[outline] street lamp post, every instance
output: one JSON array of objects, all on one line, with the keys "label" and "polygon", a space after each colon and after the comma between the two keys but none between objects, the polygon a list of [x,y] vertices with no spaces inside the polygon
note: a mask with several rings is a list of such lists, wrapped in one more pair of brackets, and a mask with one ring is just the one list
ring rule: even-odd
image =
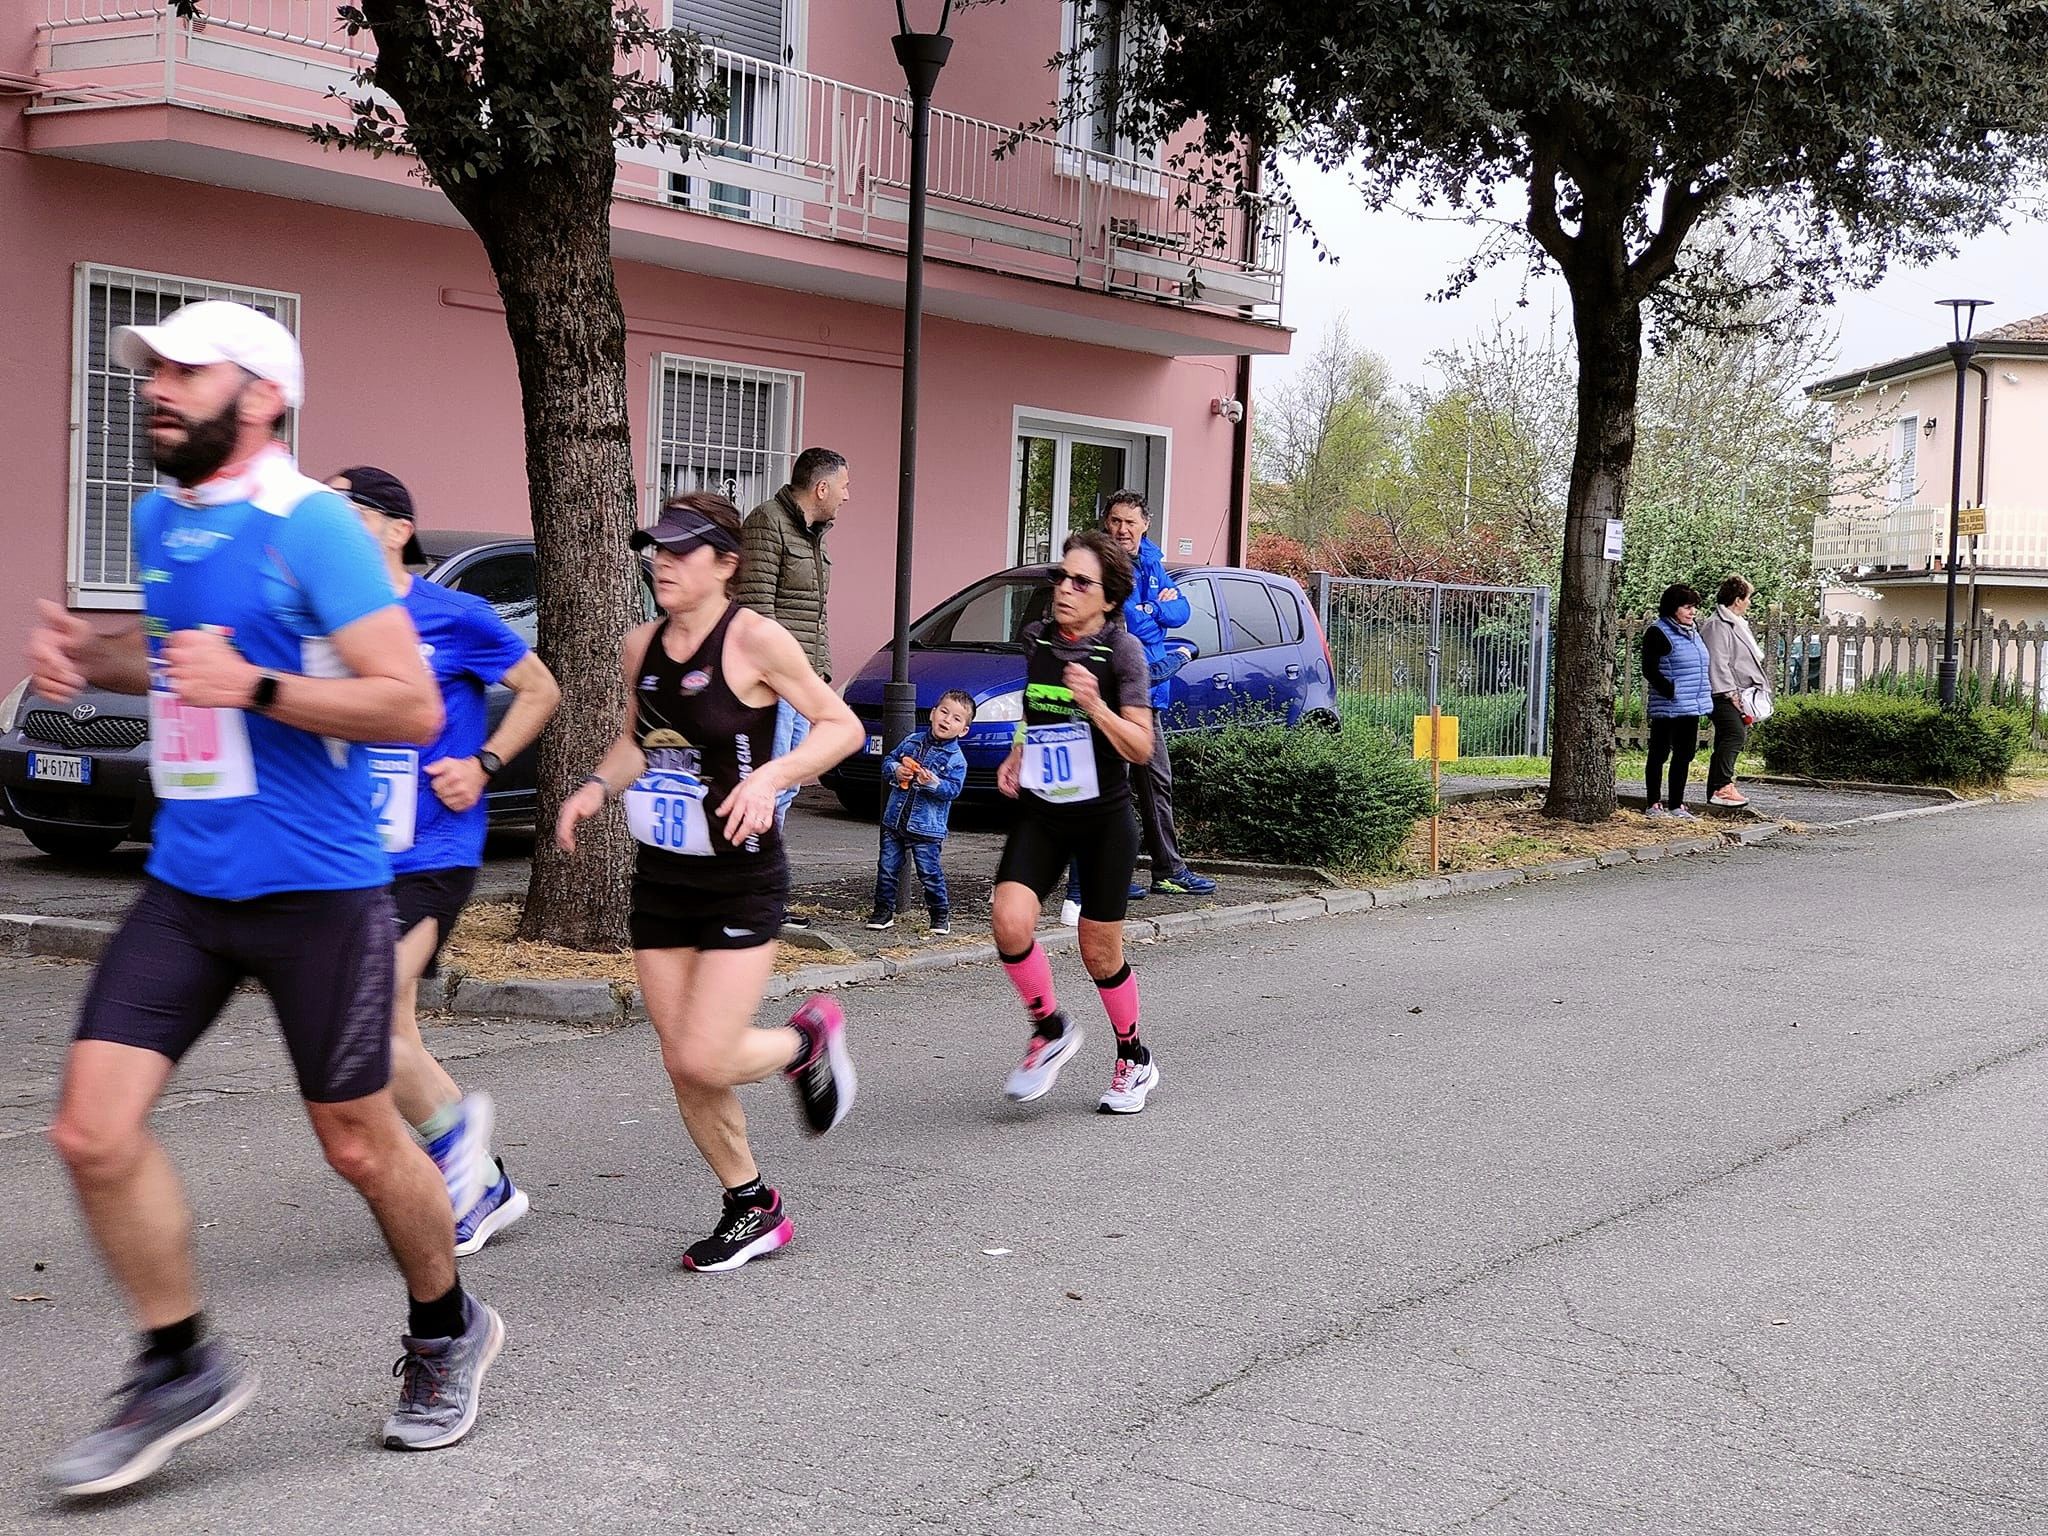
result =
[{"label": "street lamp post", "polygon": [[1953,708],[1958,697],[1959,663],[1956,629],[1958,546],[1964,452],[1967,368],[1977,347],[1972,337],[1975,312],[1990,302],[1978,299],[1953,299],[1937,301],[1952,311],[1955,338],[1946,345],[1956,372],[1956,400],[1953,418],[1953,453],[1952,490],[1947,544],[1944,643],[1938,669],[1939,699],[1944,708]]},{"label": "street lamp post", "polygon": [[909,635],[915,504],[916,460],[931,97],[940,73],[949,56],[953,41],[945,32],[953,0],[943,0],[937,28],[928,34],[911,30],[904,0],[896,0],[900,32],[892,39],[895,54],[904,71],[911,100],[911,156],[904,312],[903,373],[901,402],[900,465],[891,678],[884,691],[883,730],[885,751],[916,729],[916,690],[909,677]]}]

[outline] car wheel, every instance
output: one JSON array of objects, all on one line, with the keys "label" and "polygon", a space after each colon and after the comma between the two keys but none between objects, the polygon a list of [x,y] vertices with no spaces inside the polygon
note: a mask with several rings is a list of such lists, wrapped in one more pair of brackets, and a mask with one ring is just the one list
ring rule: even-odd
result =
[{"label": "car wheel", "polygon": [[126,839],[123,829],[92,829],[58,828],[30,824],[23,827],[24,834],[33,847],[50,856],[68,859],[89,859],[101,857],[112,852]]},{"label": "car wheel", "polygon": [[834,785],[833,792],[845,810],[854,815],[869,820],[879,819],[881,807],[881,797],[878,789],[839,785]]},{"label": "car wheel", "polygon": [[1331,734],[1341,733],[1341,721],[1337,715],[1328,711],[1318,710],[1303,716],[1301,724],[1321,730]]}]

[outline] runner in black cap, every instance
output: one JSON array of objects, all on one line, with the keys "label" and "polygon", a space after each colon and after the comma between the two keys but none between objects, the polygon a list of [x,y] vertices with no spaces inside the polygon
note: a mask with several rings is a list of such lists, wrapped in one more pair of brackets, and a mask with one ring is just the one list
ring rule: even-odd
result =
[{"label": "runner in black cap", "polygon": [[[797,642],[778,624],[731,600],[741,563],[740,518],[730,501],[708,492],[671,497],[656,525],[633,535],[634,548],[652,550],[656,596],[666,618],[631,631],[623,650],[629,712],[621,735],[559,814],[557,841],[573,852],[577,825],[621,797],[638,850],[629,923],[637,975],[687,1130],[726,1192],[716,1231],[687,1250],[681,1262],[690,1270],[726,1271],[787,1244],[794,1233],[778,1192],[764,1183],[751,1151],[736,1087],[783,1072],[794,1086],[806,1129],[820,1135],[840,1122],[853,1103],[856,1081],[838,1004],[823,995],[807,1000],[783,1029],[756,1029],[752,1018],[772,967],[788,894],[788,870],[775,813],[778,792],[810,779],[859,748],[863,733],[848,707],[813,671]],[[771,756],[779,700],[813,721],[807,739],[783,757]]]}]

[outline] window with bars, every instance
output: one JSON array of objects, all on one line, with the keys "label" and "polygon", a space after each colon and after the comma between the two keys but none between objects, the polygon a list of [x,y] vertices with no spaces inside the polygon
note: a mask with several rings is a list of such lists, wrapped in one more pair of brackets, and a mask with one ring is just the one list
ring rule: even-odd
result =
[{"label": "window with bars", "polygon": [[[135,606],[139,598],[130,537],[130,513],[135,502],[159,483],[144,430],[145,412],[136,391],[143,377],[119,366],[111,357],[111,332],[121,325],[157,323],[184,304],[205,299],[226,299],[250,305],[297,333],[299,300],[288,294],[193,279],[81,264],[76,275],[70,561],[74,598],[84,605]],[[287,423],[287,441],[295,443],[296,414]]]},{"label": "window with bars", "polygon": [[802,374],[663,354],[657,361],[652,437],[655,508],[670,494],[710,489],[728,497],[744,514],[788,482],[801,416]]}]

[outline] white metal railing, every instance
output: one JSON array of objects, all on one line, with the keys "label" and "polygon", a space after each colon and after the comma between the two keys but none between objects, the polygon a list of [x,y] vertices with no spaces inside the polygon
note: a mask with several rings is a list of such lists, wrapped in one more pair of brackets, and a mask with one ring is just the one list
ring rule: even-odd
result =
[{"label": "white metal railing", "polygon": [[[933,112],[927,252],[934,258],[1236,314],[1276,315],[1282,295],[1285,220],[1274,201],[1244,196],[1209,199],[1191,176],[950,112]],[[707,68],[728,97],[724,113],[690,125],[698,143],[687,154],[670,148],[620,148],[618,196],[898,250],[908,241],[909,104],[901,98],[723,50],[708,50]],[[203,25],[179,21],[163,6],[128,0],[47,0],[36,63],[47,87],[34,112],[76,111],[143,101],[210,107],[302,127],[347,122],[351,76],[373,59],[368,37],[347,38],[331,0],[208,0]]]},{"label": "white metal railing", "polygon": [[[1816,565],[1824,569],[1862,568],[1919,571],[1938,569],[1946,559],[1949,519],[1947,507],[1909,507],[1868,515],[1837,515],[1816,521],[1814,549]],[[2019,570],[2048,570],[2048,507],[1994,504],[1984,509],[1985,533],[1974,540],[1974,559],[1980,567]],[[1958,555],[1967,562],[1972,556],[1972,540],[1965,534]]]}]

